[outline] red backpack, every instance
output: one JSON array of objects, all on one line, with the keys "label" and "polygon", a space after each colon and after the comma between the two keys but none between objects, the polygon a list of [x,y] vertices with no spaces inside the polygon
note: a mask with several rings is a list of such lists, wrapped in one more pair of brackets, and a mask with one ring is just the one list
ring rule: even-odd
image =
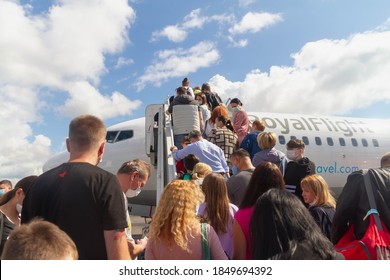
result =
[{"label": "red backpack", "polygon": [[[390,235],[386,227],[381,220],[378,213],[368,172],[364,169],[363,173],[365,186],[369,202],[370,208],[365,218],[369,217],[370,221],[369,225],[364,236],[359,240],[356,239],[354,233],[354,225],[350,224],[346,232],[335,246],[336,251],[344,255],[345,259],[350,260],[390,260]],[[371,169],[372,172],[377,172],[373,169]]]}]

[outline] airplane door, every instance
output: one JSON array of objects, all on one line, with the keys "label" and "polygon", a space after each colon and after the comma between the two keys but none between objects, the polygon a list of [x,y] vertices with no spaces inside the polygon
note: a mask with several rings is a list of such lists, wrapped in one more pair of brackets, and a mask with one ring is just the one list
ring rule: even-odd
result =
[{"label": "airplane door", "polygon": [[157,127],[157,123],[155,121],[155,116],[159,111],[160,107],[161,109],[161,104],[151,104],[146,107],[145,116],[145,150],[146,154],[150,157],[151,152],[151,148],[153,149],[154,145],[153,128]]}]

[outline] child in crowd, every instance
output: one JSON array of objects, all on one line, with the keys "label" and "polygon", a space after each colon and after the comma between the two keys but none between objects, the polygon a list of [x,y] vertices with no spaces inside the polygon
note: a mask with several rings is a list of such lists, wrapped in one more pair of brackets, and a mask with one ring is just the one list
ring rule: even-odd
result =
[{"label": "child in crowd", "polygon": [[78,260],[78,252],[75,244],[69,236],[56,225],[46,221],[36,219],[27,224],[24,224],[12,231],[5,245],[1,259],[4,260]]},{"label": "child in crowd", "polygon": [[207,164],[200,162],[194,166],[194,167],[192,175],[192,179],[196,181],[201,188],[204,179],[208,174],[212,173],[212,171],[211,167]]},{"label": "child in crowd", "polygon": [[319,175],[315,174],[306,177],[301,181],[301,185],[303,198],[305,202],[309,205],[309,211],[318,225],[319,225],[324,235],[330,239],[331,229],[336,206],[336,202],[334,198],[331,194],[328,186],[324,178]]}]

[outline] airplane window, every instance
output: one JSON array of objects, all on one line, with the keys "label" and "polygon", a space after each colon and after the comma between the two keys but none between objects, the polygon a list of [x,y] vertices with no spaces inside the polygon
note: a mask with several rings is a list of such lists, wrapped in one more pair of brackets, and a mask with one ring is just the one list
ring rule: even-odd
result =
[{"label": "airplane window", "polygon": [[374,147],[379,147],[379,144],[377,139],[374,139],[372,140]]},{"label": "airplane window", "polygon": [[127,130],[123,131],[120,131],[120,132],[117,138],[116,142],[128,139],[133,137],[134,132],[132,131],[134,130]]},{"label": "airplane window", "polygon": [[113,143],[115,140],[116,136],[118,133],[118,131],[107,131],[106,138],[107,143]]},{"label": "airplane window", "polygon": [[345,146],[346,144],[345,139],[343,138],[339,138],[340,147],[341,146]]},{"label": "airplane window", "polygon": [[303,135],[302,139],[305,145],[309,145],[309,141],[308,137],[304,136]]},{"label": "airplane window", "polygon": [[355,138],[351,138],[351,141],[352,145],[356,147],[357,145],[358,147],[358,143],[356,139]]},{"label": "airplane window", "polygon": [[286,143],[285,138],[283,135],[279,135],[278,139],[279,137],[279,143],[283,145]]},{"label": "airplane window", "polygon": [[327,137],[327,142],[329,146],[333,146],[334,144],[333,139],[331,137]]},{"label": "airplane window", "polygon": [[315,140],[316,144],[320,146],[321,144],[322,146],[322,142],[320,137],[315,137]]},{"label": "airplane window", "polygon": [[363,138],[362,141],[363,146],[366,147],[368,146],[368,144],[367,140]]},{"label": "airplane window", "polygon": [[295,136],[290,136],[291,141],[292,140],[296,140],[298,138]]}]

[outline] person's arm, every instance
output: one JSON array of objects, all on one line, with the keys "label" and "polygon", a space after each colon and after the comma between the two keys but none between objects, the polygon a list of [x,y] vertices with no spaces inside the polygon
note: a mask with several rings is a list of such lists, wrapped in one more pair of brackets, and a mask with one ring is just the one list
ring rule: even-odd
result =
[{"label": "person's arm", "polygon": [[104,232],[104,236],[107,254],[108,260],[129,260],[130,256],[128,248],[126,235],[124,229],[118,229],[116,230],[105,230]]},{"label": "person's arm", "polygon": [[177,161],[182,159],[189,154],[194,154],[194,149],[193,145],[194,145],[193,143],[188,145],[185,148],[178,150],[176,146],[173,146],[169,149],[171,149],[173,158]]},{"label": "person's arm", "polygon": [[241,111],[237,111],[234,117],[233,124],[233,126],[237,134],[240,134],[241,131],[243,131],[243,118],[244,116],[242,112]]},{"label": "person's arm", "polygon": [[246,135],[240,145],[240,148],[242,148],[246,150],[247,151],[249,152],[247,153],[251,153],[251,145],[250,140],[251,142],[249,135],[247,135],[247,137]]},{"label": "person's arm", "polygon": [[229,171],[229,166],[227,164],[224,153],[222,150],[223,149],[219,149],[221,150],[220,154],[220,158],[222,166],[225,172],[226,172],[228,177],[230,176]]},{"label": "person's arm", "polygon": [[247,244],[246,243],[246,239],[241,228],[239,224],[236,220],[234,220],[233,225],[233,260],[242,260],[246,259],[246,248]]},{"label": "person's arm", "polygon": [[362,190],[361,186],[364,186],[363,177],[361,173],[353,173],[347,177],[347,181],[338,199],[336,207],[336,211],[333,219],[331,233],[331,240],[333,244],[336,244],[341,238],[347,230],[349,223],[354,221],[354,217],[356,216],[357,208],[357,204],[359,203]]},{"label": "person's arm", "polygon": [[142,253],[145,249],[147,244],[148,238],[146,237],[143,238],[136,241],[132,240],[128,240],[128,245],[131,258],[132,259],[134,260],[137,256],[138,254]]},{"label": "person's arm", "polygon": [[198,112],[198,113],[200,125],[200,131],[203,132],[204,130],[204,125],[202,113],[199,109]]}]

